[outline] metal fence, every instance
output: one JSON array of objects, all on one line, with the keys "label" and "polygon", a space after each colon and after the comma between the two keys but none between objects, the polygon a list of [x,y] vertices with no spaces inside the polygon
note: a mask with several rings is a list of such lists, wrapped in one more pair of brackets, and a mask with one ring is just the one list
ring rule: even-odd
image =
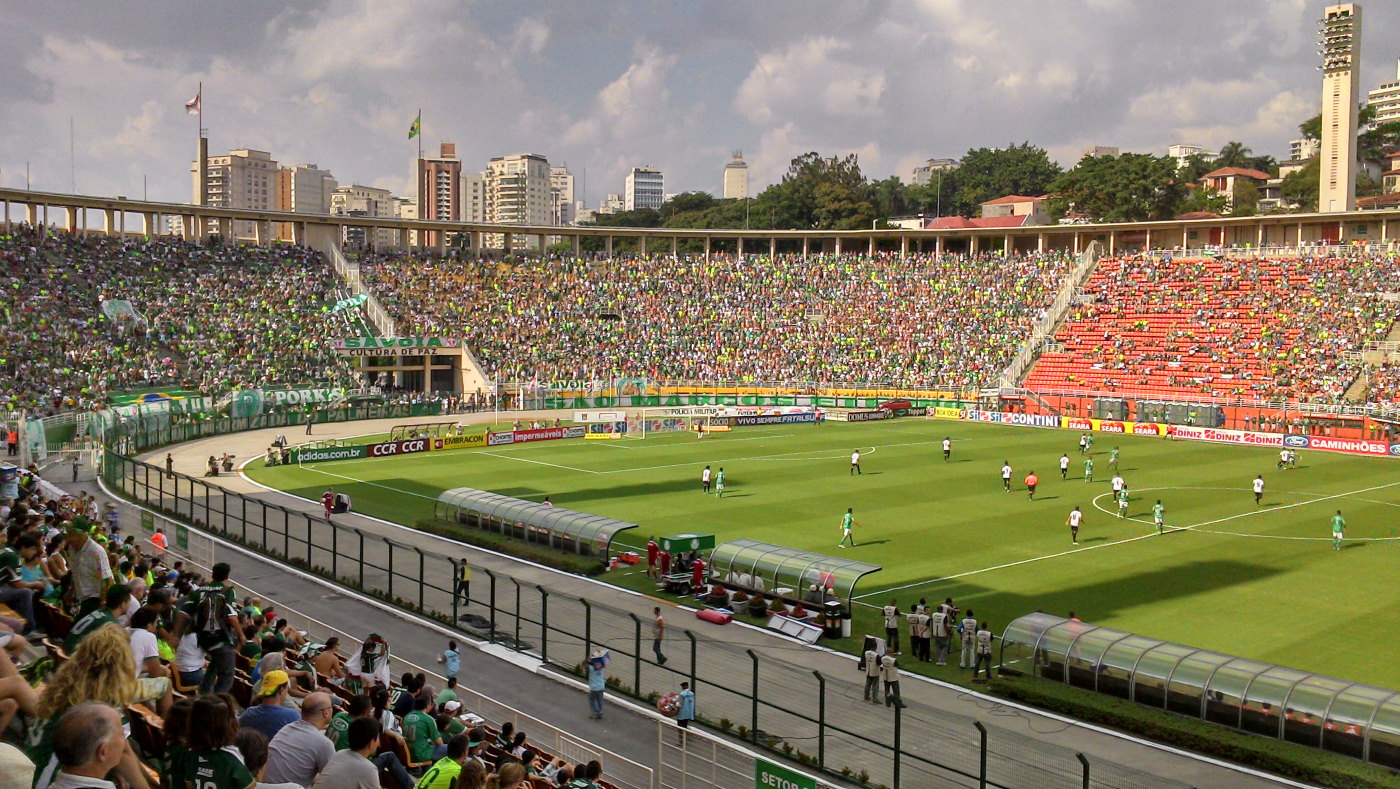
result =
[{"label": "metal fence", "polygon": [[[103,477],[108,486],[132,500],[260,553],[514,650],[532,654],[557,670],[578,674],[585,658],[596,645],[610,649],[609,689],[649,702],[689,681],[696,694],[701,723],[832,776],[861,777],[870,785],[1002,787],[1180,787],[1185,785],[1084,755],[1010,731],[909,701],[903,709],[863,703],[861,675],[852,659],[849,675],[830,676],[751,650],[740,640],[716,640],[683,628],[668,628],[664,663],[652,651],[650,624],[635,613],[560,592],[500,572],[478,567],[467,596],[457,585],[461,559],[224,489],[108,450],[104,455]],[[156,445],[210,434],[207,423],[124,438],[133,447]]]}]

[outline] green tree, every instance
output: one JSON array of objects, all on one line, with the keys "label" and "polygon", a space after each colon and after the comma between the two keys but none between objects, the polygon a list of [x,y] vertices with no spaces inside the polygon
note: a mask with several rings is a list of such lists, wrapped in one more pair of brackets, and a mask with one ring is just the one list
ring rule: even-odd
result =
[{"label": "green tree", "polygon": [[1176,160],[1170,157],[1128,153],[1118,156],[1086,156],[1071,170],[1058,177],[1049,187],[1053,195],[1049,207],[1052,215],[1061,216],[1070,211],[1088,214],[1098,220],[1114,222],[1170,219],[1175,216],[1186,192],[1176,172]]},{"label": "green tree", "polygon": [[945,203],[943,213],[972,217],[983,202],[1011,194],[1034,196],[1044,195],[1050,188],[1052,182],[1063,172],[1059,165],[1050,160],[1046,151],[1027,142],[999,149],[981,148],[969,150],[957,170],[956,183],[957,188],[950,207]]},{"label": "green tree", "polygon": [[1250,160],[1251,149],[1238,141],[1232,141],[1226,143],[1213,163],[1215,167],[1247,167]]},{"label": "green tree", "polygon": [[594,224],[599,226],[622,227],[661,227],[660,213],[656,209],[644,208],[630,211],[623,211],[611,214],[596,214]]},{"label": "green tree", "polygon": [[1320,177],[1320,162],[1318,158],[1313,158],[1302,168],[1284,177],[1281,190],[1284,201],[1304,212],[1311,212],[1316,210],[1319,195]]},{"label": "green tree", "polygon": [[1305,121],[1298,126],[1300,133],[1304,138],[1321,140],[1322,122],[1321,113]]},{"label": "green tree", "polygon": [[716,199],[708,193],[702,192],[688,192],[675,195],[664,203],[658,211],[661,219],[664,224],[674,215],[687,212],[703,212],[714,206]]},{"label": "green tree", "polygon": [[1187,158],[1186,164],[1178,170],[1178,179],[1184,183],[1193,183],[1199,180],[1205,173],[1215,169],[1211,160],[1202,154],[1193,154]]},{"label": "green tree", "polygon": [[1223,216],[1229,209],[1230,197],[1208,186],[1201,185],[1191,189],[1178,208],[1178,214],[1197,212],[1206,212]]},{"label": "green tree", "polygon": [[1252,180],[1245,178],[1236,178],[1231,204],[1230,216],[1252,216],[1256,214],[1260,197],[1259,189]]},{"label": "green tree", "polygon": [[870,184],[870,200],[873,204],[878,218],[886,219],[911,213],[911,204],[909,200],[909,190],[897,176],[891,176],[885,179]]},{"label": "green tree", "polygon": [[1245,166],[1252,169],[1267,173],[1272,177],[1277,177],[1278,171],[1278,167],[1277,160],[1272,155],[1264,154],[1266,155],[1255,156],[1250,158]]},{"label": "green tree", "polygon": [[1369,172],[1363,170],[1357,173],[1356,184],[1356,193],[1358,197],[1367,197],[1382,195],[1382,184],[1379,180],[1372,178]]},{"label": "green tree", "polygon": [[[869,199],[869,185],[861,172],[857,156],[853,153],[843,157],[823,157],[814,151],[792,159],[788,172],[779,183],[771,185],[758,196],[751,208],[754,223],[760,226],[764,218],[773,227],[787,229],[835,229],[848,226],[858,226],[862,220],[867,227],[875,211]],[[842,212],[852,212],[849,217]]]}]

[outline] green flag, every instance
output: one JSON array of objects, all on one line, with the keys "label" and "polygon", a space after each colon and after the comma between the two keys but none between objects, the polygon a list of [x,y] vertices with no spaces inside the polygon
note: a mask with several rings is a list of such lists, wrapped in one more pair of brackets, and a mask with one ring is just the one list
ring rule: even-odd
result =
[{"label": "green flag", "polygon": [[408,134],[408,139],[412,139],[421,133],[421,110],[411,125]]}]

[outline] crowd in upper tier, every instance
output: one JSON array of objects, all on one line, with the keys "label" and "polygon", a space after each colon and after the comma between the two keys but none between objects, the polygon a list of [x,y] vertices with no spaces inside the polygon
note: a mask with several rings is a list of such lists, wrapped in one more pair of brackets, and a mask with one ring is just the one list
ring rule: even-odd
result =
[{"label": "crowd in upper tier", "polygon": [[[1065,349],[1044,354],[1024,383],[1029,388],[1073,389],[1165,397],[1210,395],[1254,400],[1340,402],[1363,369],[1359,360],[1347,360],[1348,351],[1361,351],[1367,341],[1384,340],[1400,315],[1400,303],[1387,297],[1400,292],[1400,269],[1387,253],[1354,252],[1341,256],[1322,254],[1260,260],[1248,258],[1147,259],[1139,257],[1101,260],[1084,291],[1086,301],[1074,309],[1055,337]],[[1371,392],[1393,402],[1394,388],[1387,390],[1384,375]]]},{"label": "crowd in upper tier", "polygon": [[319,253],[287,245],[268,247],[226,244],[198,245],[166,237],[145,239],[51,233],[22,228],[0,235],[0,366],[7,384],[0,388],[0,411],[26,408],[42,413],[99,405],[109,393],[148,387],[180,387],[218,392],[241,386],[289,382],[348,382],[349,366],[331,350],[327,339],[342,336],[349,330],[346,314],[327,312],[339,284]]},{"label": "crowd in upper tier", "polygon": [[406,334],[449,334],[463,337],[489,371],[507,380],[591,379],[640,374],[660,379],[726,382],[848,382],[963,390],[992,383],[1020,348],[1029,329],[1051,304],[1073,261],[1064,255],[901,256],[891,253],[799,256],[626,257],[608,261],[550,257],[506,264],[367,256],[363,268],[365,278]]}]

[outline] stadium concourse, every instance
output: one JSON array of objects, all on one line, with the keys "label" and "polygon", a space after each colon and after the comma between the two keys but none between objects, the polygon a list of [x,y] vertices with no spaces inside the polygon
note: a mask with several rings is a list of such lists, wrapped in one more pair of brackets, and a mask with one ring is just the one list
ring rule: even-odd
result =
[{"label": "stadium concourse", "polygon": [[[1000,703],[956,687],[908,676],[901,693],[908,706],[903,720],[906,733],[920,730],[937,731],[942,715],[988,720],[989,711],[996,723],[989,727],[995,733],[1000,726],[1059,748],[1067,755],[1073,751],[1200,787],[1262,787],[1298,785],[1275,780],[1026,709],[1011,710]],[[649,623],[655,599],[428,534],[351,513],[335,516],[336,521],[371,534],[383,534],[405,545],[465,558],[484,577],[486,571],[516,578],[524,591],[538,585],[554,593],[573,595],[632,613]],[[693,629],[701,640],[732,639],[760,654],[765,660],[789,666],[793,675],[809,676],[813,669],[834,677],[855,676],[854,658],[822,649],[794,649],[792,640],[748,628],[719,630],[692,620],[688,609],[665,609],[671,628]],[[173,448],[175,471],[191,475],[201,474],[206,456],[228,451],[240,457],[258,457],[277,430],[260,430],[196,440]],[[617,734],[608,726],[575,722],[587,705],[583,693],[553,695],[551,705],[569,712],[541,718],[569,728],[576,736],[628,754]],[[222,476],[210,481],[245,495],[320,517],[321,503],[262,488],[240,476]],[[890,737],[890,713],[883,708],[851,703],[843,706],[843,724],[878,738]],[[315,439],[344,438],[388,431],[398,420],[317,424]],[[354,632],[367,626],[364,614],[316,603],[324,621]],[[829,763],[858,765],[870,755],[857,744],[834,740],[826,745]],[[748,708],[719,708],[718,694],[701,691],[696,702],[706,717],[747,720]],[[670,682],[672,676],[649,663],[643,667],[643,683]],[[595,616],[593,626],[597,642],[630,640],[630,633],[605,633]],[[282,570],[261,564],[259,583],[276,584]],[[555,412],[511,412],[511,419],[553,418]],[[339,464],[333,472],[353,481],[353,464]],[[164,464],[164,449],[141,456],[149,463]],[[732,666],[732,676],[749,677],[747,662]],[[770,675],[774,693],[783,693],[780,675]],[[463,422],[492,420],[491,414],[462,417]],[[541,604],[537,595],[521,602],[526,608]],[[956,746],[934,737],[931,744],[944,749]],[[802,699],[811,706],[810,715],[817,716],[815,699]],[[432,581],[450,587],[452,578],[439,578]],[[423,642],[437,643],[442,637],[433,634]],[[337,482],[336,476],[326,476],[328,487]],[[385,612],[383,620],[403,617]],[[482,658],[468,657],[463,665]]]}]

